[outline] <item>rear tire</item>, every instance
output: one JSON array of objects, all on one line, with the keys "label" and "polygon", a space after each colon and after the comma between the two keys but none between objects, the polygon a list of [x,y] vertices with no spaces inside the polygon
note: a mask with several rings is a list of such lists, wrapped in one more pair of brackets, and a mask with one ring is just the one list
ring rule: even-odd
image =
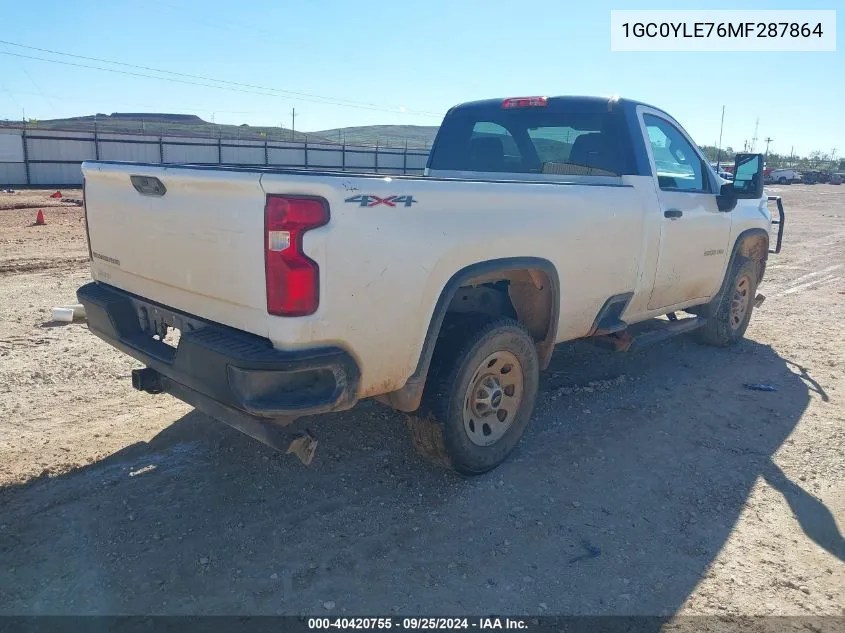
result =
[{"label": "rear tire", "polygon": [[709,306],[706,325],[698,331],[698,341],[712,346],[725,347],[735,344],[742,339],[751,319],[759,275],[758,261],[741,258],[733,266],[724,293],[715,299]]},{"label": "rear tire", "polygon": [[539,364],[535,344],[523,326],[513,319],[501,319],[487,324],[467,335],[457,353],[450,354],[429,379],[427,398],[431,412],[409,419],[408,426],[415,448],[428,458],[464,474],[477,475],[495,468],[513,452],[530,420],[536,398],[539,380]]}]

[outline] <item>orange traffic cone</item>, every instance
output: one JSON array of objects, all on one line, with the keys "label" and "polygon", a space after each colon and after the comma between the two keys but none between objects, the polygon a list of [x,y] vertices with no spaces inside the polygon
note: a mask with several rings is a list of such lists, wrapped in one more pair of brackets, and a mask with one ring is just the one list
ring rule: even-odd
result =
[{"label": "orange traffic cone", "polygon": [[46,224],[43,212],[43,210],[39,209],[39,210],[36,217],[35,224],[36,225],[44,225]]},{"label": "orange traffic cone", "polygon": [[56,192],[50,195],[50,198],[58,199],[62,198],[62,196],[61,192],[57,190]]}]

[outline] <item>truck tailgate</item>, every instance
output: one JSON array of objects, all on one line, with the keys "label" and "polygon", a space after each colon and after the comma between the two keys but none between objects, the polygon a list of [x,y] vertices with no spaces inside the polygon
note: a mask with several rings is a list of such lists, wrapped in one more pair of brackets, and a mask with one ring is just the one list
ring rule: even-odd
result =
[{"label": "truck tailgate", "polygon": [[[260,184],[260,173],[251,172],[109,163],[84,163],[86,213],[92,257],[92,275],[94,279],[186,312],[261,335],[266,336],[266,298],[263,241],[265,196]],[[129,178],[133,175],[158,178],[167,190],[162,194],[139,193]]]}]

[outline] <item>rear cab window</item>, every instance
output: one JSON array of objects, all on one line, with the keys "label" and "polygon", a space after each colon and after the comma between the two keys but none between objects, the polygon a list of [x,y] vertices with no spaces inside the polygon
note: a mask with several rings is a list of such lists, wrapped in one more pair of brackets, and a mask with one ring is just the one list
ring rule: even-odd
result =
[{"label": "rear cab window", "polygon": [[459,106],[445,117],[430,158],[429,169],[437,171],[564,176],[619,176],[633,172],[633,149],[622,109],[609,107],[608,101],[568,99],[557,102],[550,98],[548,105],[509,109],[501,107],[501,102],[486,102],[483,107],[474,105],[463,110]]}]

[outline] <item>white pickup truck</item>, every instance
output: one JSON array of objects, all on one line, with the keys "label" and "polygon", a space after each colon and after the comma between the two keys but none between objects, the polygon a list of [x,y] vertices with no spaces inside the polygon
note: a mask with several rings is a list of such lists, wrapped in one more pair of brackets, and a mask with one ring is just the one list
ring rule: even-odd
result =
[{"label": "white pickup truck", "polygon": [[786,169],[780,169],[772,170],[766,177],[769,182],[780,184],[791,184],[800,182],[802,178],[801,174],[795,169],[788,168]]},{"label": "white pickup truck", "polygon": [[[271,445],[270,431],[303,415],[348,409],[363,398],[375,398],[403,412],[426,411],[436,451],[458,471],[475,475],[495,467],[515,448],[532,414],[540,372],[548,365],[555,343],[593,336],[614,337],[620,349],[629,347],[628,325],[668,314],[660,335],[696,330],[702,342],[723,346],[738,342],[747,328],[770,250],[779,251],[784,218],[772,219],[762,187],[762,155],[738,155],[733,183],[722,184],[683,128],[662,110],[629,100],[577,97],[531,97],[479,101],[453,107],[444,118],[423,177],[245,167],[136,164],[101,161],[83,163],[86,219],[93,281],[77,290],[92,332],[147,366],[133,372],[133,386],[152,393],[167,392]],[[167,334],[173,329],[181,333],[175,346]]]}]

